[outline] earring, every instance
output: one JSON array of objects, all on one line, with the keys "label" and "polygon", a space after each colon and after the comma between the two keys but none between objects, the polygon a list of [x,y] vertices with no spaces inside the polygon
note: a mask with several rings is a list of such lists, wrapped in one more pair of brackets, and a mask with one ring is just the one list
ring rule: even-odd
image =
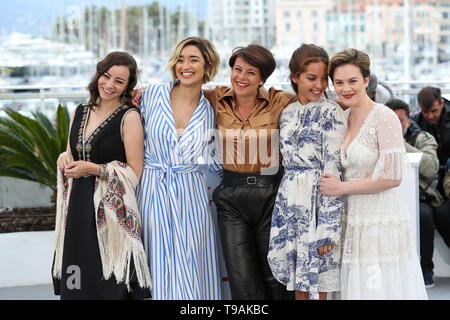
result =
[{"label": "earring", "polygon": [[126,95],[126,91],[125,90],[121,97],[121,103],[122,105],[125,104]]}]

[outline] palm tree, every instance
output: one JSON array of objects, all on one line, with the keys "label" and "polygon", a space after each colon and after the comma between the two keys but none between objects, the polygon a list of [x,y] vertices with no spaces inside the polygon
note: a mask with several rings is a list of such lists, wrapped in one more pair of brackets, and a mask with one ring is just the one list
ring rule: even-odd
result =
[{"label": "palm tree", "polygon": [[56,179],[57,169],[56,162],[58,157],[61,152],[65,151],[67,145],[69,122],[70,120],[67,108],[59,105],[57,109],[56,123],[54,126],[49,118],[40,112],[33,112],[34,119],[23,115],[9,108],[3,109],[8,117],[0,117],[0,176],[4,176],[22,179],[36,182],[49,187],[56,193]]}]

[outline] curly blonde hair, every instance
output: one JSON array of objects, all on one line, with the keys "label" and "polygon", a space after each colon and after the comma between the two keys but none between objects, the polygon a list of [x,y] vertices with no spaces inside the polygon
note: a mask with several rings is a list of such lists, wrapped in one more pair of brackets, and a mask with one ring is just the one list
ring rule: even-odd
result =
[{"label": "curly blonde hair", "polygon": [[192,45],[198,48],[202,55],[205,61],[205,69],[204,84],[214,79],[218,71],[220,62],[220,57],[216,50],[215,46],[208,40],[198,37],[188,37],[177,44],[169,60],[168,64],[167,69],[171,71],[173,79],[176,79],[176,74],[175,67],[179,59],[182,50],[188,45]]}]

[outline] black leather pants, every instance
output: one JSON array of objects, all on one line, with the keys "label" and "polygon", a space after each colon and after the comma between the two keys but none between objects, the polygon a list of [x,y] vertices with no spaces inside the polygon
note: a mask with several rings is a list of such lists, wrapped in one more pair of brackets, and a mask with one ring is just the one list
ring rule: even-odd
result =
[{"label": "black leather pants", "polygon": [[214,190],[213,197],[217,210],[219,228],[224,256],[229,278],[232,299],[280,300],[289,299],[295,299],[295,292],[287,291],[285,287],[274,278],[267,262],[267,258],[273,207],[278,188],[278,183],[260,187],[253,187],[245,185],[231,186],[220,185]]}]

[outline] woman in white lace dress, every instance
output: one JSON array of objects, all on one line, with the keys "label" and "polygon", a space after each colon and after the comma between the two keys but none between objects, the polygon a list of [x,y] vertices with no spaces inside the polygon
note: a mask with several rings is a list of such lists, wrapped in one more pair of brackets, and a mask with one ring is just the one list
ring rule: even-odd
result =
[{"label": "woman in white lace dress", "polygon": [[404,203],[399,186],[401,181],[406,156],[400,122],[393,111],[385,106],[372,101],[366,93],[370,72],[370,60],[366,54],[356,49],[348,49],[336,54],[329,63],[329,75],[340,100],[348,107],[348,129],[341,150],[341,158],[344,177],[344,181],[328,174],[323,175],[320,181],[320,191],[324,194],[336,196],[345,194],[346,216],[344,235],[341,273],[341,299],[428,299],[415,246],[410,229],[410,214]]},{"label": "woman in white lace dress", "polygon": [[346,130],[346,114],[339,105],[323,96],[328,86],[327,64],[329,60],[327,52],[322,48],[314,45],[304,44],[293,53],[289,65],[292,88],[297,92],[298,100],[285,108],[280,117],[280,149],[283,159],[284,174],[277,195],[272,218],[268,258],[269,265],[275,278],[286,286],[289,291],[296,290],[296,299],[326,299],[327,292],[339,291],[340,261],[339,241],[341,234],[341,219],[343,208],[343,198],[320,195],[318,188],[319,177],[324,173],[341,175],[340,160],[340,149]]}]

